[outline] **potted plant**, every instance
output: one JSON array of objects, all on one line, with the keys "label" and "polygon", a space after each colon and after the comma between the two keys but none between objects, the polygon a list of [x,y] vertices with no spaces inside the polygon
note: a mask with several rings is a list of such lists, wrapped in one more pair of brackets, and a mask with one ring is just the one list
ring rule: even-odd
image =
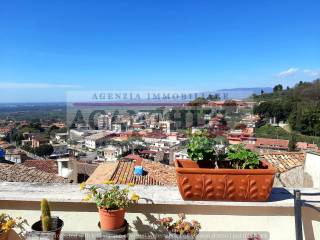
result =
[{"label": "potted plant", "polygon": [[55,233],[55,239],[59,239],[60,234],[62,228],[64,224],[63,220],[62,220],[58,217],[51,216],[51,213],[49,204],[47,200],[48,199],[42,199],[40,206],[41,208],[41,213],[40,220],[34,223],[31,227],[31,228],[34,232],[43,233]]},{"label": "potted plant", "polygon": [[201,228],[201,226],[199,222],[195,220],[189,221],[186,220],[185,214],[181,213],[180,212],[178,219],[174,221],[172,217],[168,217],[162,218],[159,220],[161,225],[165,227],[169,234],[168,240],[169,239],[194,239],[198,235]]},{"label": "potted plant", "polygon": [[[139,200],[139,196],[133,192],[129,192],[129,187],[133,186],[133,184],[129,184],[125,187],[122,187],[113,183],[112,181],[108,181],[103,185],[94,185],[88,188],[90,192],[84,200],[88,201],[93,198],[98,208],[100,221],[100,227],[102,231],[110,231],[119,229],[123,227],[125,223],[125,218],[124,220],[125,213],[125,209],[130,203],[134,203]],[[85,188],[82,184],[81,189]]]},{"label": "potted plant", "polygon": [[175,166],[178,186],[181,195],[184,200],[216,200],[239,201],[266,201],[269,197],[273,184],[275,173],[275,168],[265,161],[260,161],[258,154],[246,149],[243,145],[231,145],[224,150],[219,145],[219,148],[216,147],[217,143],[202,132],[197,132],[191,138],[188,147],[188,154],[191,160],[175,160]]},{"label": "potted plant", "polygon": [[21,217],[14,218],[7,214],[3,213],[1,213],[0,216],[0,240],[8,240],[8,237],[11,229],[16,228],[20,230],[20,234],[21,233],[25,231],[25,225],[27,225],[27,221],[26,220],[21,218]]}]

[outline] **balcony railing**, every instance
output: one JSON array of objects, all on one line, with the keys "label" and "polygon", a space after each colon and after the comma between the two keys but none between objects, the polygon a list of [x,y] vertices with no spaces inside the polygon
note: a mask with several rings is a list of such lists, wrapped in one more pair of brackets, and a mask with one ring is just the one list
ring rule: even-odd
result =
[{"label": "balcony railing", "polygon": [[[272,239],[291,240],[295,239],[295,227],[294,208],[293,189],[274,188],[268,202],[239,202],[201,201],[182,201],[177,187],[151,186],[136,186],[132,189],[142,197],[138,204],[132,205],[127,209],[126,218],[130,226],[130,231],[141,234],[160,234],[160,229],[157,219],[166,216],[175,216],[183,211],[189,219],[196,219],[201,223],[202,227],[199,238],[210,235],[215,236],[220,233],[229,232],[237,233],[241,232],[264,233]],[[63,232],[99,232],[98,223],[99,219],[96,206],[93,202],[83,202],[85,194],[79,190],[79,185],[61,184],[17,183],[1,182],[0,187],[0,210],[16,216],[20,216],[27,219],[30,225],[39,220],[40,212],[39,200],[46,198],[50,201],[53,214],[64,220]],[[320,239],[320,217],[318,212],[310,208],[302,208],[302,218],[304,239]],[[319,201],[320,197],[315,195],[308,195],[303,199],[315,202],[315,207],[320,207]],[[303,192],[317,192],[317,189],[299,189]]]}]

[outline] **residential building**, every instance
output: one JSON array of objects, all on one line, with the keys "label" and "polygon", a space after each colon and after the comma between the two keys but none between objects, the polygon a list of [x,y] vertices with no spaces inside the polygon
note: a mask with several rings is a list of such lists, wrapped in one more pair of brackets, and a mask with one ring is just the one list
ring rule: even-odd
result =
[{"label": "residential building", "polygon": [[159,121],[159,127],[161,132],[165,134],[170,134],[172,130],[173,131],[175,128],[175,122],[173,121]]},{"label": "residential building", "polygon": [[127,126],[126,123],[124,123],[120,122],[122,123],[113,123],[111,127],[111,130],[114,132],[118,133],[123,132],[127,130]]},{"label": "residential building", "polygon": [[32,148],[36,148],[42,145],[44,145],[49,143],[49,140],[40,135],[33,135],[31,138],[31,146]]},{"label": "residential building", "polygon": [[55,139],[58,143],[62,143],[66,142],[69,134],[67,133],[56,133],[55,135]]},{"label": "residential building", "polygon": [[107,147],[100,149],[98,149],[97,154],[98,160],[107,161],[116,161],[118,158],[120,156],[126,152],[129,151],[129,146],[113,145],[108,145]]},{"label": "residential building", "polygon": [[110,114],[102,114],[104,115],[100,115],[97,117],[97,121],[98,129],[100,130],[104,129],[107,130],[111,130],[112,119],[112,115]]},{"label": "residential building", "polygon": [[261,138],[257,138],[255,144],[255,146],[258,150],[263,151],[288,151],[289,144],[289,140],[279,139]]},{"label": "residential building", "polygon": [[85,147],[95,150],[97,148],[102,146],[106,144],[106,141],[108,137],[112,135],[112,132],[106,131],[102,131],[104,132],[101,132],[85,137]]},{"label": "residential building", "polygon": [[61,144],[51,144],[53,148],[53,152],[50,156],[50,158],[57,158],[66,157],[70,154],[69,153],[67,144],[59,143]]}]

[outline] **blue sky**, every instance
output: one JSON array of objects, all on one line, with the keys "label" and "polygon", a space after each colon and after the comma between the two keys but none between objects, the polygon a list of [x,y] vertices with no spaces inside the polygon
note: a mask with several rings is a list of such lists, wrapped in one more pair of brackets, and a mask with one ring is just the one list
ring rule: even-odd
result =
[{"label": "blue sky", "polygon": [[0,2],[0,102],[63,101],[67,92],[75,90],[111,90],[134,91],[181,90],[204,91],[226,88],[272,86],[278,83],[290,86],[300,80],[309,80],[320,77],[320,20],[319,15],[320,1],[271,0],[267,1],[229,0],[124,0],[120,1],[96,0],[91,1],[77,0],[56,0],[52,1],[36,0],[5,0]]}]

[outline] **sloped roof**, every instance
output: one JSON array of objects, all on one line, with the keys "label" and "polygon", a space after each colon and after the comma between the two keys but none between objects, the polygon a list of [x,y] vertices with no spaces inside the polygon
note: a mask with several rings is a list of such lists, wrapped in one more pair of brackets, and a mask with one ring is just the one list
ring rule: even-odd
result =
[{"label": "sloped roof", "polygon": [[91,184],[95,184],[102,183],[109,180],[113,181],[117,184],[124,184],[133,183],[139,185],[176,185],[176,178],[175,171],[174,167],[155,162],[149,160],[143,159],[142,163],[145,173],[143,176],[138,176],[134,175],[134,169],[135,163],[130,160],[122,160],[114,162],[102,164],[97,168],[87,181],[87,183]]},{"label": "sloped roof", "polygon": [[266,147],[275,148],[284,149],[288,149],[289,141],[290,140],[280,139],[262,138],[257,138],[256,143],[256,147]]},{"label": "sloped roof", "polygon": [[81,162],[76,161],[77,167],[77,169],[78,173],[83,174],[85,174],[89,176],[95,171],[98,166],[98,164],[93,164]]},{"label": "sloped roof", "polygon": [[89,177],[86,182],[88,184],[101,184],[108,180],[110,180],[113,174],[117,167],[117,162],[105,162],[107,163],[100,164]]},{"label": "sloped roof", "polygon": [[262,159],[266,160],[270,163],[276,168],[279,173],[282,173],[292,169],[296,167],[301,166],[304,164],[305,158],[305,154],[301,152],[288,152],[284,153],[273,153],[261,154]]},{"label": "sloped roof", "polygon": [[0,181],[17,182],[28,182],[49,183],[64,183],[68,181],[63,178],[55,174],[45,172],[37,169],[33,167],[28,167],[24,165],[20,164],[16,164],[12,165],[10,164],[0,163]]},{"label": "sloped roof", "polygon": [[24,165],[27,167],[33,167],[37,169],[45,172],[54,174],[58,174],[58,169],[56,161],[52,160],[35,160],[31,159],[33,160],[27,160],[23,162],[23,166]]}]

